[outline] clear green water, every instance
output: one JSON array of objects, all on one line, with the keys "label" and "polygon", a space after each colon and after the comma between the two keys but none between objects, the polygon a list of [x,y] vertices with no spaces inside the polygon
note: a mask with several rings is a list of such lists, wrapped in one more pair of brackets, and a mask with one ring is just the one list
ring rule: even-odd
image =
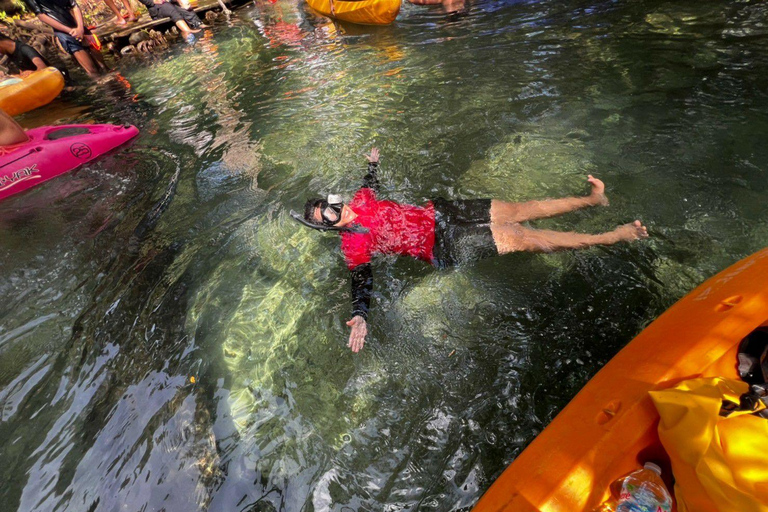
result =
[{"label": "clear green water", "polygon": [[[652,319],[707,277],[768,243],[766,113],[766,5],[759,2],[475,2],[460,17],[406,5],[395,25],[384,28],[337,28],[285,0],[239,10],[230,25],[219,24],[193,47],[178,45],[148,62],[119,64],[128,87],[117,82],[72,93],[21,120],[27,126],[79,122],[130,122],[143,132],[130,147],[0,205],[0,498],[6,511],[323,511],[467,510],[594,373]],[[523,200],[586,193],[585,174],[594,173],[607,182],[612,206],[538,223],[541,227],[598,231],[641,217],[653,234],[646,243],[550,255],[511,255],[440,273],[419,262],[384,258],[374,265],[376,284],[368,345],[358,356],[346,349],[349,285],[336,238],[301,229],[286,216],[310,195],[355,192],[371,145],[382,148],[384,196],[417,204],[433,197]]]}]

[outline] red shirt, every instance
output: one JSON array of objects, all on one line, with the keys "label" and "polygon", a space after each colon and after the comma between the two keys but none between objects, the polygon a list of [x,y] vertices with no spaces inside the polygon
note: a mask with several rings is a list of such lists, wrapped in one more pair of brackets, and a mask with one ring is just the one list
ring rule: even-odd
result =
[{"label": "red shirt", "polygon": [[370,263],[372,255],[377,253],[386,254],[406,255],[429,262],[433,261],[433,250],[435,238],[435,217],[433,204],[429,201],[424,207],[402,204],[387,200],[381,201],[376,199],[375,192],[369,188],[361,188],[348,205],[358,216],[353,222],[368,229],[369,233],[342,233],[342,249],[347,265],[350,270],[362,264]]}]

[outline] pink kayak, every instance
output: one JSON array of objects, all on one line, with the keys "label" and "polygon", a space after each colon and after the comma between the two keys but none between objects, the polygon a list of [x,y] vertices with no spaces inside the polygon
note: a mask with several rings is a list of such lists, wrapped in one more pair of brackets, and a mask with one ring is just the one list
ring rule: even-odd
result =
[{"label": "pink kayak", "polygon": [[40,127],[26,132],[30,140],[21,144],[0,148],[0,200],[4,199],[72,170],[127,142],[139,133],[138,129],[131,125],[93,124],[95,125],[65,125],[53,127]]}]

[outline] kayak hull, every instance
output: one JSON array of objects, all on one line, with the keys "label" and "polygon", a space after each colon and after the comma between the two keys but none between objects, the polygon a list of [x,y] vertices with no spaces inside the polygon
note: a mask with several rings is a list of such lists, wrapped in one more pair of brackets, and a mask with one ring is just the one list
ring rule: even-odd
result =
[{"label": "kayak hull", "polygon": [[307,0],[308,5],[320,14],[343,21],[359,24],[368,25],[387,25],[393,22],[398,15],[401,5],[401,0],[366,0],[350,1],[334,0],[334,7],[335,15],[331,15],[330,0]]},{"label": "kayak hull", "polygon": [[737,379],[737,352],[740,341],[759,326],[768,323],[768,249],[763,249],[711,278],[679,301],[643,331],[598,372],[552,422],[499,477],[474,508],[474,512],[591,512],[610,496],[610,484],[650,460],[662,461],[667,478],[670,474],[668,459],[659,440],[657,431],[659,416],[647,392],[670,387],[685,379],[718,376]]},{"label": "kayak hull", "polygon": [[64,86],[64,77],[55,67],[49,67],[42,70],[35,71],[18,83],[0,87],[0,109],[12,116],[18,115],[48,104],[59,95]]},{"label": "kayak hull", "polygon": [[129,141],[139,133],[136,127],[129,125],[122,126],[103,124],[101,125],[69,125],[37,128],[26,132],[30,140],[14,147],[4,148],[0,158],[0,201],[74,169]]}]

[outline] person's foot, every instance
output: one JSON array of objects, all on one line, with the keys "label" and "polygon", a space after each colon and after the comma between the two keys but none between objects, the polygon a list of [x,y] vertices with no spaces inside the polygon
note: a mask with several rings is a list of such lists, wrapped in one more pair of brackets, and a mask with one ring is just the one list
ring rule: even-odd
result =
[{"label": "person's foot", "polygon": [[599,179],[595,178],[591,175],[588,175],[588,181],[592,187],[590,196],[596,205],[608,206],[609,202],[607,197],[605,194],[605,186],[603,182]]},{"label": "person's foot", "polygon": [[204,24],[205,23],[198,25],[198,28],[203,29],[211,28],[210,27],[210,25]]},{"label": "person's foot", "polygon": [[138,19],[135,15],[131,14],[126,17],[128,18],[124,19],[129,23],[135,22],[139,20]]},{"label": "person's foot", "polygon": [[190,28],[188,32],[188,33],[195,34],[199,33],[203,29],[197,28]]},{"label": "person's foot", "polygon": [[122,16],[116,16],[110,21],[115,24],[122,26],[128,24]]},{"label": "person's foot", "polygon": [[618,236],[618,241],[633,241],[649,237],[646,227],[642,225],[641,220],[635,220],[634,222],[620,226],[613,232]]}]

